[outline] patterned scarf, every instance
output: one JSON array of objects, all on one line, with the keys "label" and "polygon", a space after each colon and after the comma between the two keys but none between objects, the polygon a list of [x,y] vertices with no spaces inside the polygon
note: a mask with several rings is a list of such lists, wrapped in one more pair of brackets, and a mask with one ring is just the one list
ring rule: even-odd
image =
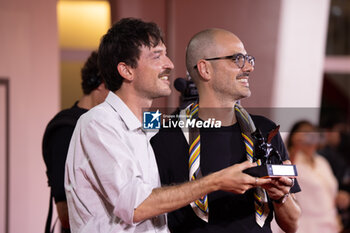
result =
[{"label": "patterned scarf", "polygon": [[[198,128],[195,127],[188,130],[182,128],[183,133],[190,147],[189,152],[189,180],[194,180],[203,177],[200,168],[200,136]],[[251,135],[256,129],[255,125],[247,111],[240,105],[236,104],[234,108],[236,117],[242,132],[242,138],[245,144],[247,160],[253,163],[254,153],[254,141]],[[254,200],[256,220],[257,224],[262,228],[269,213],[268,201],[266,191],[260,187],[255,187]],[[192,208],[198,217],[207,222],[209,218],[208,196],[206,195],[191,203]],[[180,112],[180,120],[186,122],[187,120],[198,119],[198,109],[199,111],[198,103],[193,103]],[[260,165],[260,159],[256,162]]]}]

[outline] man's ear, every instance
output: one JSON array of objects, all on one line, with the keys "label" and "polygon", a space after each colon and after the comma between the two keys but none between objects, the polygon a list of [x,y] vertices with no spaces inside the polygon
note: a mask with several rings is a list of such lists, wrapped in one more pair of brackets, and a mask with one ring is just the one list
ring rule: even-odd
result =
[{"label": "man's ear", "polygon": [[211,63],[204,60],[200,60],[199,62],[198,60],[197,67],[198,71],[200,75],[200,77],[207,81],[209,81],[211,77],[212,69],[211,65],[209,64]]},{"label": "man's ear", "polygon": [[125,79],[129,81],[132,81],[134,77],[133,76],[133,71],[131,67],[124,62],[119,62],[117,66],[118,71],[121,76]]},{"label": "man's ear", "polygon": [[105,84],[106,83],[102,82],[101,83],[96,89],[100,91],[106,89],[107,89]]}]

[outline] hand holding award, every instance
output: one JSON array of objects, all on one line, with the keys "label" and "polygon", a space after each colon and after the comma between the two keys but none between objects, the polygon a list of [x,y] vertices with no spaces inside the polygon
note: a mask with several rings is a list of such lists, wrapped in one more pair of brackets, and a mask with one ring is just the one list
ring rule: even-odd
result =
[{"label": "hand holding award", "polygon": [[254,177],[282,177],[280,176],[297,177],[297,170],[295,165],[288,164],[284,164],[278,151],[271,143],[272,139],[278,133],[279,127],[278,125],[276,128],[269,133],[267,141],[263,136],[259,129],[252,133],[252,136],[255,141],[254,146],[254,162],[257,162],[259,166],[249,168],[242,171]]}]

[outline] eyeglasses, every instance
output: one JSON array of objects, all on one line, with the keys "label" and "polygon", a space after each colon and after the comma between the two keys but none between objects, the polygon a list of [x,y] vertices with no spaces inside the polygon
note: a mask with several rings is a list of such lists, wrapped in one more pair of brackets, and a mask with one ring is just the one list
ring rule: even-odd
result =
[{"label": "eyeglasses", "polygon": [[[219,57],[203,59],[207,61],[213,60],[228,59],[229,59],[233,60],[237,66],[241,69],[245,66],[245,62],[248,61],[249,64],[254,67],[255,65],[255,59],[253,56],[246,54],[248,55],[245,55],[241,53],[237,53],[229,56]],[[197,65],[196,66],[195,64],[194,69],[197,69]]]}]

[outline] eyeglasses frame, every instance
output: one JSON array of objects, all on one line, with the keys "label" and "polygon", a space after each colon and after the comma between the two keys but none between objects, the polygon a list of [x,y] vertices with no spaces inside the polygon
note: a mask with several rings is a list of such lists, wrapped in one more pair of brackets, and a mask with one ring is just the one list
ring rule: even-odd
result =
[{"label": "eyeglasses frame", "polygon": [[[252,60],[254,61],[254,65],[251,64],[254,68],[255,64],[255,57],[248,54],[245,55],[241,53],[237,53],[232,55],[220,57],[208,58],[202,60],[210,61],[213,60],[230,59],[234,61],[238,68],[239,67],[241,70],[245,65],[246,61]],[[237,61],[236,60],[238,56],[240,56],[241,54],[244,58],[244,62],[242,67],[239,66]],[[197,64],[192,68],[197,69]]]}]

